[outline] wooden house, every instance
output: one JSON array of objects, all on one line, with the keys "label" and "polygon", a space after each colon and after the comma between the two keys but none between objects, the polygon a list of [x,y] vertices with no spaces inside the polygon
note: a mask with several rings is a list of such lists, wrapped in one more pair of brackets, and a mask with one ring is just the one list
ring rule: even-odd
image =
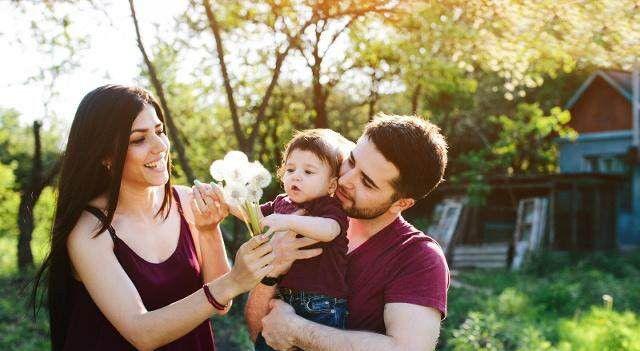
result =
[{"label": "wooden house", "polygon": [[466,190],[464,186],[443,186],[431,196],[426,207],[433,207],[431,225],[428,231],[441,243],[453,268],[476,267],[519,267],[528,251],[542,248],[561,251],[604,250],[640,246],[640,212],[640,174],[633,140],[640,140],[639,126],[634,122],[632,78],[630,73],[618,71],[599,71],[591,75],[566,104],[572,115],[570,126],[580,134],[576,140],[559,139],[560,158],[560,174],[523,177],[502,177],[490,179],[491,191],[484,206],[468,206],[464,197]]}]

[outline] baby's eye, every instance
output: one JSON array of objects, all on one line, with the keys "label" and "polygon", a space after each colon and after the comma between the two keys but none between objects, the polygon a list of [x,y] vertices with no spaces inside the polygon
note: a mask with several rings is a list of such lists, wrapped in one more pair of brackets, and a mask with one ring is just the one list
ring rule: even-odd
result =
[{"label": "baby's eye", "polygon": [[308,174],[314,174],[314,172],[307,170],[305,170],[305,173]]},{"label": "baby's eye", "polygon": [[165,132],[164,128],[161,129],[156,131],[157,136],[158,135],[161,135],[165,133]]}]

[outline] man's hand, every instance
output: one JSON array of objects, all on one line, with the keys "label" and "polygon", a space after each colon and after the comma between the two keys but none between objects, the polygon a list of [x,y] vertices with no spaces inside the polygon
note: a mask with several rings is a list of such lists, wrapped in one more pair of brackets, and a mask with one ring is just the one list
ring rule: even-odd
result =
[{"label": "man's hand", "polygon": [[301,325],[299,324],[305,321],[300,317],[296,315],[294,309],[288,304],[280,300],[272,299],[269,303],[270,310],[269,314],[262,319],[262,326],[263,324],[262,334],[268,345],[277,350],[293,350],[295,345],[294,340],[292,336],[294,327]]}]

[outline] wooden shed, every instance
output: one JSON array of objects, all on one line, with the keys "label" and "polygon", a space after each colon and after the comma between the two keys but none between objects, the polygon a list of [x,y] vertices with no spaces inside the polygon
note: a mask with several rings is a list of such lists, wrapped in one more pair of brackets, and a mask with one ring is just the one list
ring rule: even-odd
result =
[{"label": "wooden shed", "polygon": [[[428,200],[426,206],[436,209],[428,212],[434,213],[430,234],[440,242],[454,268],[473,267],[518,267],[527,248],[541,248],[565,251],[604,250],[616,248],[616,211],[618,199],[616,190],[622,180],[620,176],[584,173],[518,177],[498,177],[490,180],[491,190],[484,206],[473,206],[464,201],[465,186],[442,186]],[[447,206],[447,199],[458,199]]]}]

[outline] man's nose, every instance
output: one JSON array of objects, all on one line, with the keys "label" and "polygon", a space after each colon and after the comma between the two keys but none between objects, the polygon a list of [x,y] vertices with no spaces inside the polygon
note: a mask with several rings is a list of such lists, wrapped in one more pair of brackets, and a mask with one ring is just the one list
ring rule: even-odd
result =
[{"label": "man's nose", "polygon": [[352,169],[350,169],[341,175],[338,180],[338,184],[342,187],[345,188],[349,188],[349,189],[353,187],[353,177],[354,173]]}]

